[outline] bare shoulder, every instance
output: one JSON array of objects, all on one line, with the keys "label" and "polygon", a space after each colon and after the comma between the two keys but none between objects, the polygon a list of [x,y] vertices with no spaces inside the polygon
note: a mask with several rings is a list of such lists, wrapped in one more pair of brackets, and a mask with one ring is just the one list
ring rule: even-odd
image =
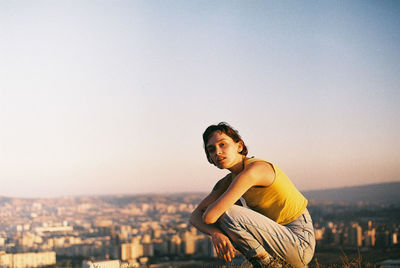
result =
[{"label": "bare shoulder", "polygon": [[268,162],[261,160],[259,161],[255,161],[251,163],[247,166],[246,167],[245,171],[250,175],[257,178],[257,186],[268,186],[272,184],[275,178],[275,171],[272,165]]},{"label": "bare shoulder", "polygon": [[213,192],[219,192],[217,193],[221,194],[226,191],[226,190],[229,186],[231,182],[232,178],[231,174],[228,174],[217,182],[213,188]]},{"label": "bare shoulder", "polygon": [[261,160],[257,161],[252,162],[246,166],[246,170],[250,170],[254,172],[272,173],[274,174],[275,172],[273,166],[268,162]]},{"label": "bare shoulder", "polygon": [[221,185],[219,181],[214,187],[214,188],[200,203],[197,207],[196,210],[205,211],[209,205],[216,201],[222,194],[223,192],[221,188],[222,185]]}]

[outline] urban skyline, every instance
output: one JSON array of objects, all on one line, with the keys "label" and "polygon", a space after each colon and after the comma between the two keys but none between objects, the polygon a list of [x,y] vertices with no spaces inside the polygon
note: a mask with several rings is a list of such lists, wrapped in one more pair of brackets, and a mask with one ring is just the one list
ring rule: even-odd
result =
[{"label": "urban skyline", "polygon": [[[115,262],[115,267],[152,267],[169,263],[174,267],[198,267],[182,265],[189,260],[203,267],[211,267],[219,263],[209,237],[199,232],[187,221],[194,208],[204,196],[200,194],[176,194],[160,195],[56,198],[49,202],[44,199],[27,199],[15,198],[8,200],[0,200],[0,213],[2,220],[0,224],[0,266],[11,267],[39,267],[43,265],[51,265],[55,267],[85,267],[84,263],[108,260],[111,264]],[[311,199],[308,208],[313,218],[317,244],[315,257],[310,267],[316,266],[317,262],[321,265],[343,264],[341,258],[344,251],[352,257],[357,250],[361,250],[364,264],[377,264],[398,255],[400,250],[400,239],[399,204],[365,203],[352,204],[315,201]],[[235,261],[245,262],[243,256]]]}]

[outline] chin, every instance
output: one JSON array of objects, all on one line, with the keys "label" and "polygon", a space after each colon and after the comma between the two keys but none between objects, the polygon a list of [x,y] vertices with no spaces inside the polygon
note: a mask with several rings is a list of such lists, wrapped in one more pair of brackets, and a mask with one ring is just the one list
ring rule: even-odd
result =
[{"label": "chin", "polygon": [[229,166],[225,164],[221,164],[216,166],[220,169],[228,169],[229,167]]}]

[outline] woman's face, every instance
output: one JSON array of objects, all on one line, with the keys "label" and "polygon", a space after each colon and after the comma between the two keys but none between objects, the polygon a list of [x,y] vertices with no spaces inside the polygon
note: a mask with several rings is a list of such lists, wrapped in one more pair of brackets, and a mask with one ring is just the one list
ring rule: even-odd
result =
[{"label": "woman's face", "polygon": [[232,138],[225,134],[219,131],[215,131],[210,137],[207,143],[206,148],[209,155],[213,162],[218,168],[223,169],[228,169],[232,167],[238,163],[242,161],[243,155],[240,154],[243,148],[242,144],[239,141],[238,143],[234,142]]}]

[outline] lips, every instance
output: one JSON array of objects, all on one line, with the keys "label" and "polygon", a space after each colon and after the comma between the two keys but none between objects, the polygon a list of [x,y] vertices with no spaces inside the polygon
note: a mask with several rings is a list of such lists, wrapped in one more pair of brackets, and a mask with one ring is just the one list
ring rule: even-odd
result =
[{"label": "lips", "polygon": [[219,157],[215,160],[217,160],[217,162],[221,162],[227,158],[224,157]]}]

